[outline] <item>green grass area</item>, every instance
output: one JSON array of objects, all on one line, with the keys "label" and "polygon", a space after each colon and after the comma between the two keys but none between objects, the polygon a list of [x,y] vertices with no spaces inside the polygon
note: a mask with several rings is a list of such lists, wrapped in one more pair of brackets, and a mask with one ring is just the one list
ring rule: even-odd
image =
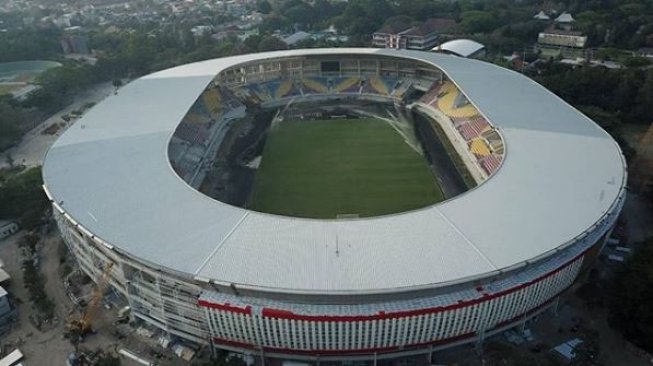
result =
[{"label": "green grass area", "polygon": [[17,84],[0,84],[0,95],[8,94],[18,90],[24,87],[25,87],[25,85]]},{"label": "green grass area", "polygon": [[362,217],[400,212],[426,206],[443,200],[443,195],[433,176],[425,159],[407,145],[391,126],[377,119],[354,119],[348,120],[305,121],[284,121],[273,127],[267,139],[260,168],[256,175],[250,201],[250,208],[258,211],[292,216],[322,218],[335,218],[339,215],[356,214]]}]

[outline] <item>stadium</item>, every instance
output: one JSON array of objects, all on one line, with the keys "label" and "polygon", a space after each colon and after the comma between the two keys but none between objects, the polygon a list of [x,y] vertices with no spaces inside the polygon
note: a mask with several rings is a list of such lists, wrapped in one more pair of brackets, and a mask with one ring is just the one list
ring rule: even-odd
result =
[{"label": "stadium", "polygon": [[46,155],[43,170],[44,186],[65,243],[87,275],[97,281],[108,267],[111,288],[130,304],[132,319],[143,321],[171,337],[217,348],[273,357],[309,360],[378,359],[429,352],[468,342],[478,342],[505,329],[523,324],[548,308],[589,268],[610,234],[625,200],[626,164],[618,144],[596,124],[530,78],[492,64],[443,54],[389,49],[348,48],[280,51],[222,58],[175,67],[136,79],[92,109],[57,140]]}]

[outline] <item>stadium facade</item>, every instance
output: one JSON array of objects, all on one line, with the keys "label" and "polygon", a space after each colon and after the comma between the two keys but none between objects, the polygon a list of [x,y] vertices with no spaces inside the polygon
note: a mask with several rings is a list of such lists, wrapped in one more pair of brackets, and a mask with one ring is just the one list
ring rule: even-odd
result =
[{"label": "stadium facade", "polygon": [[[225,349],[290,358],[315,359],[378,358],[427,352],[460,343],[475,341],[528,320],[554,303],[594,261],[614,226],[625,199],[626,169],[624,157],[615,141],[594,122],[533,81],[517,73],[483,62],[427,52],[367,49],[311,49],[244,55],[190,64],[158,72],[133,81],[95,107],[58,139],[46,156],[43,173],[46,191],[63,237],[84,272],[95,280],[111,262],[111,286],[129,302],[133,316],[157,327],[172,336]],[[467,192],[430,207],[397,214],[360,219],[322,220],[265,214],[229,205],[201,194],[178,172],[169,146],[182,119],[208,88],[228,88],[233,95],[256,94],[259,105],[282,105],[289,100],[343,98],[395,101],[426,115],[441,127],[478,184]],[[223,108],[213,125],[222,126],[243,113],[244,106],[233,103],[233,108]],[[367,92],[366,85],[376,83],[376,77],[387,85]],[[412,89],[424,96],[406,101]],[[448,93],[457,93],[456,102],[446,103]],[[481,118],[482,132],[462,125],[476,126]],[[223,134],[216,126],[210,141]],[[356,79],[339,89],[343,78]]]}]

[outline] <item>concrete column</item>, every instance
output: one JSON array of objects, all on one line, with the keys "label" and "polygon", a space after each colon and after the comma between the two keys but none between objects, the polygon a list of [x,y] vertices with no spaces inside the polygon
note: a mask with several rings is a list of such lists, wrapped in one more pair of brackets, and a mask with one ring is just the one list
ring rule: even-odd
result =
[{"label": "concrete column", "polygon": [[551,310],[554,316],[556,317],[558,316],[560,297],[556,297],[556,298],[554,301],[552,307],[551,305]]},{"label": "concrete column", "polygon": [[483,352],[483,345],[485,337],[485,329],[480,329],[477,333],[477,340],[475,345],[475,349],[478,355],[481,355]]}]

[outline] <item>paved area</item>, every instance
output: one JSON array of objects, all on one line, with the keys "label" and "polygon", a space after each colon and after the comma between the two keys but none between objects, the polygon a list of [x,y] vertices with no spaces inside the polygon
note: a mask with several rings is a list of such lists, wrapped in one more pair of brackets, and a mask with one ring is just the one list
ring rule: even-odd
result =
[{"label": "paved area", "polygon": [[[91,102],[97,103],[108,96],[113,92],[114,88],[111,83],[102,83],[77,96],[72,104],[51,116],[31,130],[27,132],[19,144],[12,148],[0,153],[0,168],[9,166],[7,158],[10,156],[13,160],[15,164],[22,164],[28,167],[32,167],[41,165],[46,152],[53,142],[71,125],[76,121],[72,119],[68,122],[64,121],[61,117],[74,111]],[[41,133],[55,123],[61,123],[64,125],[54,134]]]}]

